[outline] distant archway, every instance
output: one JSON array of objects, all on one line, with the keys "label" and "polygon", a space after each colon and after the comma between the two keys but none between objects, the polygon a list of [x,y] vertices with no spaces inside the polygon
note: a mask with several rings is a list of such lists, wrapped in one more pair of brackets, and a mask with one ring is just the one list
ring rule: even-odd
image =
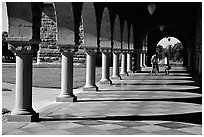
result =
[{"label": "distant archway", "polygon": [[161,39],[158,43],[156,48],[156,52],[160,53],[159,54],[159,59],[162,61],[164,58],[164,54],[167,53],[169,55],[170,63],[175,66],[181,66],[183,63],[183,46],[181,42],[176,38],[175,37],[167,36],[169,37],[165,37]]},{"label": "distant archway", "polygon": [[[183,49],[182,52],[185,53],[186,49],[187,51],[186,39],[184,35],[177,29],[171,26],[165,26],[163,30],[161,31],[159,27],[157,28],[155,28],[148,33],[147,36],[148,37],[147,40],[147,66],[151,66],[151,58],[154,53],[155,55],[156,49],[156,47],[160,40],[164,38],[167,38],[168,41],[169,37],[171,39],[170,37],[174,37],[178,39],[182,45]],[[184,53],[183,55],[183,59],[184,57],[183,64],[185,67],[186,59],[185,55]]]}]

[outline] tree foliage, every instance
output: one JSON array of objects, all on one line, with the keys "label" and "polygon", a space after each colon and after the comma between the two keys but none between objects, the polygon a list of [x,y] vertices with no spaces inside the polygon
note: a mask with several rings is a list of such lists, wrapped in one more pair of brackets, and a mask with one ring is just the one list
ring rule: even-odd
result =
[{"label": "tree foliage", "polygon": [[3,59],[10,60],[14,61],[15,59],[14,53],[10,50],[8,50],[8,44],[6,40],[6,39],[8,36],[8,32],[4,31],[2,33],[2,56],[5,58]]},{"label": "tree foliage", "polygon": [[159,57],[160,59],[164,58],[164,54],[167,53],[169,55],[169,59],[175,62],[178,61],[182,61],[183,59],[183,48],[182,43],[177,42],[177,43],[173,45],[168,45],[165,49],[162,45],[158,45],[156,48],[156,51],[159,52]]}]

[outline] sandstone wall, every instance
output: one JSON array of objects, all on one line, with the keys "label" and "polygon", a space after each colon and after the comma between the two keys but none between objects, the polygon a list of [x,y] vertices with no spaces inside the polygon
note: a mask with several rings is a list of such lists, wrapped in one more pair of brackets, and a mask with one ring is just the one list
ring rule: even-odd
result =
[{"label": "sandstone wall", "polygon": [[[40,51],[39,49],[37,57],[38,63],[45,62],[60,62],[61,60],[61,54],[58,49],[56,41],[57,28],[56,27],[56,22],[53,5],[52,3],[48,2],[49,3],[44,3],[44,7],[42,15],[41,24],[40,34],[41,38]],[[75,53],[74,58],[74,63],[85,63],[86,57],[85,53],[81,48],[79,51]],[[82,31],[80,36],[81,38],[81,43],[83,43],[83,28],[81,23],[80,31]]]}]

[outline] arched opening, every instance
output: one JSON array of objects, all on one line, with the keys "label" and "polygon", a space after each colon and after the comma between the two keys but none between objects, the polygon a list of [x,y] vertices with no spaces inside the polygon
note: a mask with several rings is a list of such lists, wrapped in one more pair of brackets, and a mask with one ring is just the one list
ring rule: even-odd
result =
[{"label": "arched opening", "polygon": [[114,23],[113,34],[113,41],[114,45],[113,43],[113,49],[116,50],[120,50],[121,48],[121,33],[120,24],[120,20],[118,15],[116,15]]},{"label": "arched opening", "polygon": [[[168,45],[165,46],[170,46],[171,44],[171,48],[178,42],[178,43],[182,43],[182,53],[184,53],[185,53],[187,49],[186,40],[185,36],[177,29],[171,26],[165,26],[162,31],[161,31],[160,27],[155,28],[148,33],[147,36],[147,66],[151,66],[151,59],[152,55],[154,55],[156,51],[158,43],[160,43],[160,39],[161,40]],[[183,54],[183,62],[181,63],[184,67],[185,65],[186,59],[185,54]],[[164,43],[163,45],[165,45]]]},{"label": "arched opening", "polygon": [[128,47],[129,51],[133,51],[134,50],[133,43],[134,43],[133,38],[133,25],[130,25],[129,36],[128,43]]},{"label": "arched opening", "polygon": [[122,38],[122,49],[124,50],[128,50],[128,26],[127,21],[124,21],[123,29]]},{"label": "arched opening", "polygon": [[164,55],[166,52],[169,56],[169,60],[171,65],[176,66],[182,66],[183,64],[183,46],[181,42],[176,38],[174,37],[169,36],[162,38],[158,43],[156,48],[156,52],[160,53],[159,54],[159,58],[161,61],[161,63],[164,59]]},{"label": "arched opening", "polygon": [[4,31],[8,32],[8,16],[7,11],[6,2],[2,2],[2,31]]},{"label": "arched opening", "polygon": [[8,36],[8,26],[9,28],[8,21],[8,16],[6,2],[2,2],[2,62],[15,62],[15,58],[14,53],[10,50],[8,48],[8,42],[7,44],[6,39]]},{"label": "arched opening", "polygon": [[102,48],[106,48],[110,49],[111,47],[111,29],[110,16],[109,11],[106,6],[103,11],[101,23],[100,36],[100,47]]}]

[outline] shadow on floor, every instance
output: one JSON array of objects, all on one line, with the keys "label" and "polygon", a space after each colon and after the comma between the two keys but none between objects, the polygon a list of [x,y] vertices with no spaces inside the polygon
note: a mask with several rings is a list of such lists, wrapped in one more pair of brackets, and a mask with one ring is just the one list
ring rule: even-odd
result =
[{"label": "shadow on floor", "polygon": [[129,121],[127,120],[134,121],[151,120],[174,121],[190,123],[198,124],[202,124],[202,112],[198,112],[196,113],[179,114],[171,115],[163,115],[145,116],[140,116],[136,115],[128,116],[114,116],[94,117],[80,118],[73,115],[64,114],[60,115],[58,115],[52,116],[55,118],[49,117],[51,118],[40,118],[39,121],[57,121],[74,120],[124,120]]},{"label": "shadow on floor", "polygon": [[163,92],[167,91],[170,91],[175,92],[173,91],[178,92],[184,92],[195,93],[202,94],[202,90],[200,88],[198,89],[178,89],[180,90],[176,89],[172,89],[168,88],[164,89],[145,89],[140,88],[136,89],[133,89],[135,90],[129,89],[114,89],[106,90],[104,89],[100,90],[100,88],[98,92],[109,91],[114,91],[112,92],[117,91],[165,91]]},{"label": "shadow on floor", "polygon": [[103,100],[92,99],[91,101],[91,99],[87,100],[82,100],[78,99],[77,102],[104,102],[108,101],[106,102],[111,101],[167,101],[180,102],[191,103],[202,104],[202,97],[196,97],[190,98],[190,97],[188,98],[169,98],[159,99],[161,98],[157,99],[124,99],[126,98],[122,99],[121,98],[119,99],[107,99],[103,98]]}]

